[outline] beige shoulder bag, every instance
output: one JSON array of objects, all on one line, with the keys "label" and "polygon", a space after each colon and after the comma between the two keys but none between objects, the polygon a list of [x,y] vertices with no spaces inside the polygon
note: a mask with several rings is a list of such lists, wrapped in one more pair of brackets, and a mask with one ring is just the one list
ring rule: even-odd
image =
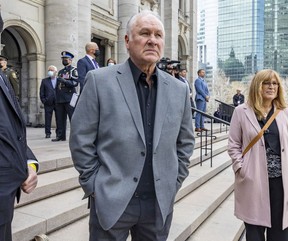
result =
[{"label": "beige shoulder bag", "polygon": [[262,136],[264,133],[268,128],[275,118],[280,111],[278,108],[269,119],[257,135],[257,136],[254,137],[245,149],[242,154],[242,157],[244,157],[244,156],[252,147]]}]

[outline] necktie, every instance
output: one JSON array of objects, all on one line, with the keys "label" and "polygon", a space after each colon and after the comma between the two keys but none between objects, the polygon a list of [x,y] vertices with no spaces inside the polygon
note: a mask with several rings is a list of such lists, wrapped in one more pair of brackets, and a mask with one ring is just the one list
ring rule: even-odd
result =
[{"label": "necktie", "polygon": [[95,69],[99,68],[99,66],[95,59],[92,59],[93,63],[94,63]]}]

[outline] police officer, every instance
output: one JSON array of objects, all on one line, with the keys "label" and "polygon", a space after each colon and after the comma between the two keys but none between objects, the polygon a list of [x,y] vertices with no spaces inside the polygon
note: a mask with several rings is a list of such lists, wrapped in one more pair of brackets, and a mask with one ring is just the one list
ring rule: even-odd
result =
[{"label": "police officer", "polygon": [[2,55],[0,55],[0,68],[1,68],[3,72],[9,80],[12,86],[15,93],[16,98],[19,100],[20,95],[20,91],[19,82],[16,72],[11,68],[10,69],[7,65],[8,58]]},{"label": "police officer", "polygon": [[67,51],[64,51],[61,53],[62,63],[65,67],[59,71],[58,74],[56,90],[56,123],[57,127],[56,134],[56,138],[51,141],[66,141],[66,131],[67,115],[68,115],[70,122],[74,109],[70,104],[71,99],[73,95],[76,91],[75,87],[78,85],[78,74],[76,66],[72,66],[72,63],[74,56],[73,54]]}]

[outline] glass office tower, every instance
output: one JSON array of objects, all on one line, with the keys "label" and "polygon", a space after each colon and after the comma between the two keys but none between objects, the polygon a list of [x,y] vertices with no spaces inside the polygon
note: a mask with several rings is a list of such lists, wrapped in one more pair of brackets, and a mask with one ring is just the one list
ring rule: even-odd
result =
[{"label": "glass office tower", "polygon": [[238,80],[239,81],[243,79],[247,75],[255,73],[258,69],[263,69],[264,29],[264,0],[218,0],[218,23],[217,48],[218,68],[222,69],[226,75],[232,81]]},{"label": "glass office tower", "polygon": [[288,0],[265,0],[265,24],[264,47],[264,68],[271,68],[275,70],[280,73],[284,77],[288,77]]}]

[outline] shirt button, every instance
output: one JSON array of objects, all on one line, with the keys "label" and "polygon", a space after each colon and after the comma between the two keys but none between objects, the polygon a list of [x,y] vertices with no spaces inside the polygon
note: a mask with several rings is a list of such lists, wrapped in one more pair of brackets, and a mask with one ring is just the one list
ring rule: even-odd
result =
[{"label": "shirt button", "polygon": [[145,156],[145,152],[144,151],[140,153],[142,154],[140,155]]},{"label": "shirt button", "polygon": [[282,152],[284,152],[284,149],[282,149]]},{"label": "shirt button", "polygon": [[18,138],[18,141],[22,141],[22,137],[20,135]]},{"label": "shirt button", "polygon": [[138,182],[138,178],[134,177],[133,180],[134,182]]}]

